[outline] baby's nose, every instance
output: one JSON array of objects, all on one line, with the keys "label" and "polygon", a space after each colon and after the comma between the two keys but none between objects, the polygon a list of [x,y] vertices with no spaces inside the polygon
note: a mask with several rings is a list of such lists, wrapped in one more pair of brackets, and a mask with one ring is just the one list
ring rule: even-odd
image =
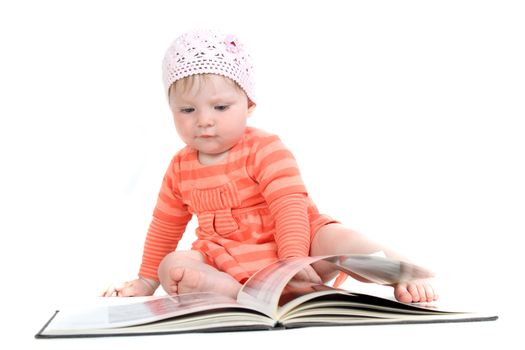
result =
[{"label": "baby's nose", "polygon": [[214,120],[211,114],[210,113],[202,112],[200,113],[199,113],[197,121],[199,127],[206,127],[213,126],[214,124]]}]

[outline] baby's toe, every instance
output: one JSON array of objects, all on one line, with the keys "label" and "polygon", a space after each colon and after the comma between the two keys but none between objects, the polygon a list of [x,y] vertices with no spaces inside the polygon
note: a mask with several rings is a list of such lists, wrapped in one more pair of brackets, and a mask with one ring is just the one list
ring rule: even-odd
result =
[{"label": "baby's toe", "polygon": [[394,295],[397,300],[404,303],[408,303],[412,302],[412,296],[410,292],[408,291],[407,286],[406,284],[399,284],[395,286],[395,288]]},{"label": "baby's toe", "polygon": [[421,284],[417,284],[417,288],[419,297],[419,302],[423,302],[427,301],[427,298],[426,289],[425,285]]},{"label": "baby's toe", "polygon": [[427,299],[427,301],[430,302],[438,300],[438,294],[437,292],[431,284],[427,284],[426,286],[425,284]]},{"label": "baby's toe", "polygon": [[411,296],[411,299],[413,299],[409,302],[419,302],[420,300],[420,295],[418,286],[414,284],[409,284],[407,288],[408,291]]}]

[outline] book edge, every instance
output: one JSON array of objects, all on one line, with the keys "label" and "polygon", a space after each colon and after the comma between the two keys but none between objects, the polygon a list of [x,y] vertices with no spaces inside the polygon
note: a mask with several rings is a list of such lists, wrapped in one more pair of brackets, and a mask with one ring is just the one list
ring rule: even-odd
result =
[{"label": "book edge", "polygon": [[36,333],[34,337],[37,339],[41,338],[45,338],[49,337],[43,334],[43,333],[48,326],[53,320],[60,311],[59,310],[55,310],[54,314],[51,317],[38,332],[39,333]]},{"label": "book edge", "polygon": [[356,326],[390,325],[400,325],[423,324],[432,324],[455,323],[462,323],[485,322],[495,321],[499,319],[499,316],[495,315],[489,316],[472,315],[471,317],[457,318],[447,318],[441,319],[437,318],[422,320],[395,320],[389,321],[385,320],[377,321],[365,321],[353,323],[331,323],[329,322],[309,323],[293,325],[288,325],[280,323],[278,324],[285,329],[316,327],[323,327]]}]

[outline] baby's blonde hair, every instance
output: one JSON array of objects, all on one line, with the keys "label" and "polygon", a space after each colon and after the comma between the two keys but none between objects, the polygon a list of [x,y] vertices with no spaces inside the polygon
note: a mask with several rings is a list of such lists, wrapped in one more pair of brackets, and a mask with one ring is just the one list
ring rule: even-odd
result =
[{"label": "baby's blonde hair", "polygon": [[174,89],[179,89],[183,92],[187,92],[192,90],[195,88],[199,90],[202,85],[208,81],[211,75],[214,75],[220,77],[230,84],[232,84],[238,90],[242,92],[246,95],[248,102],[249,107],[255,104],[247,97],[245,92],[236,82],[229,78],[225,76],[217,74],[195,74],[180,79],[174,82],[169,88],[168,93],[169,99],[171,102],[171,94],[176,90]]}]

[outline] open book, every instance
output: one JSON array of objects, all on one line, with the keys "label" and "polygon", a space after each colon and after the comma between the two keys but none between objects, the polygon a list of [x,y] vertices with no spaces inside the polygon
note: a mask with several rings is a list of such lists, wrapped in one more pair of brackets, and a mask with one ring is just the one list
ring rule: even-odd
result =
[{"label": "open book", "polygon": [[362,255],[294,258],[269,265],[254,274],[244,285],[235,299],[212,293],[192,293],[174,296],[139,298],[134,302],[117,305],[108,305],[77,312],[57,311],[38,333],[36,338],[80,337],[223,331],[280,329],[313,326],[451,322],[496,320],[497,316],[441,310],[431,304],[404,304],[396,301],[334,288],[329,286],[294,280],[294,276],[309,264],[323,264],[353,276],[381,284],[391,284],[409,280],[430,277],[430,273],[426,270],[411,264],[376,256]]}]

